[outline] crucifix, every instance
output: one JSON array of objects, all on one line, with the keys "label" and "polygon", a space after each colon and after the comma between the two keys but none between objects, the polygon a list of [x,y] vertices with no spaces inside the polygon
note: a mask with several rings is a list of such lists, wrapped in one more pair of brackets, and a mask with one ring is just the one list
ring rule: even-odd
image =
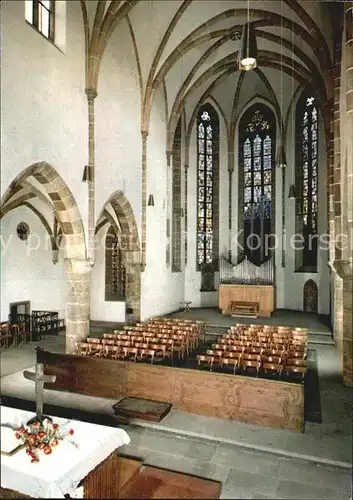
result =
[{"label": "crucifix", "polygon": [[31,423],[34,421],[41,422],[46,418],[43,414],[44,394],[44,383],[53,383],[56,379],[55,375],[44,375],[43,363],[37,361],[35,373],[27,371],[27,370],[23,372],[24,377],[29,380],[35,382],[35,389],[36,411],[36,416],[28,422]]}]

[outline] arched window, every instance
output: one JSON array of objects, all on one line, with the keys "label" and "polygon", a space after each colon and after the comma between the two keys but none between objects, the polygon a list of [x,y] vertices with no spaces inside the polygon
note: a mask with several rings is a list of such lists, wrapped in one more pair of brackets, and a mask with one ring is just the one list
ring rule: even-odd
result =
[{"label": "arched window", "polygon": [[180,117],[175,131],[173,143],[172,166],[172,272],[181,272],[181,235],[182,217],[181,206],[182,201],[181,194],[182,189],[181,180],[182,182],[181,173],[181,119]]},{"label": "arched window", "polygon": [[310,92],[306,91],[298,102],[296,113],[296,191],[297,195],[296,202],[296,232],[303,235],[303,243],[301,248],[296,249],[296,270],[316,272],[317,268],[317,239],[318,199],[318,109],[316,105],[314,95]]},{"label": "arched window", "polygon": [[274,188],[275,177],[274,168],[275,137],[276,129],[275,115],[266,105],[256,103],[245,112],[240,121],[239,127],[239,212],[240,230],[243,229],[240,243],[244,250],[244,255],[255,264],[259,265],[266,261],[271,255],[270,250],[271,244],[270,235],[274,233],[274,225],[275,221],[274,212],[275,195]]},{"label": "arched window", "polygon": [[213,271],[218,269],[218,256],[219,200],[219,121],[217,113],[210,104],[206,104],[201,107],[198,115],[197,126],[197,266],[198,270],[202,270],[206,264],[209,272],[211,266]]},{"label": "arched window", "polygon": [[106,251],[105,269],[105,301],[118,301],[125,300],[126,288],[126,272],[121,248],[119,239],[112,227],[107,231],[105,253]]}]

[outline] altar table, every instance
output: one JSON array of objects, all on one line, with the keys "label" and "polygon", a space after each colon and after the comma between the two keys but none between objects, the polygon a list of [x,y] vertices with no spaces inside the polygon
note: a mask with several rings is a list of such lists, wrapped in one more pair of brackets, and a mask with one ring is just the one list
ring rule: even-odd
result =
[{"label": "altar table", "polygon": [[[81,481],[119,447],[130,443],[130,439],[125,430],[78,421],[70,420],[65,429],[74,429],[74,435],[64,439],[55,447],[50,455],[46,455],[41,451],[39,455],[40,463],[32,463],[24,448],[12,456],[1,455],[1,486],[37,498],[63,498],[67,494],[75,496],[75,490]],[[1,418],[1,426],[10,425],[15,428],[22,424],[26,424],[29,419],[33,417],[34,413],[8,407],[0,406]],[[69,420],[51,416],[52,420],[62,426]],[[77,447],[71,441],[77,443]]]}]

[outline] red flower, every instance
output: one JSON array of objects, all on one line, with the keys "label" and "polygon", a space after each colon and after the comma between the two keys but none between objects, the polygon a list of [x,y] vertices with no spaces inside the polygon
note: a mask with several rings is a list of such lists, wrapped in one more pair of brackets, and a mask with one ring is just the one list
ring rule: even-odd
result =
[{"label": "red flower", "polygon": [[43,439],[46,435],[46,433],[42,431],[38,432],[38,435],[37,435],[39,439]]},{"label": "red flower", "polygon": [[51,454],[52,452],[52,450],[50,446],[45,446],[44,450],[43,450],[46,455]]},{"label": "red flower", "polygon": [[70,435],[73,435],[74,434],[74,430],[72,429],[70,429],[69,432]]},{"label": "red flower", "polygon": [[53,423],[53,425],[52,425],[54,429],[57,429],[59,427],[57,423]]},{"label": "red flower", "polygon": [[40,442],[38,445],[38,449],[42,450],[43,449],[44,449],[46,445],[45,444]]},{"label": "red flower", "polygon": [[15,434],[16,439],[19,439],[20,438],[20,434],[21,433],[17,432]]},{"label": "red flower", "polygon": [[36,437],[32,434],[28,436],[28,440],[29,444],[33,445],[33,443],[34,445],[36,441]]}]

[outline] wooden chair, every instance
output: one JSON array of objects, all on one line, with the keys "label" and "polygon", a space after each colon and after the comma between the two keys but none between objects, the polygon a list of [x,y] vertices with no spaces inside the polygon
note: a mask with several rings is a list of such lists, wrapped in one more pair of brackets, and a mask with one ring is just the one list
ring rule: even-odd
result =
[{"label": "wooden chair", "polygon": [[234,375],[237,367],[238,367],[239,363],[239,359],[237,358],[232,357],[230,358],[223,358],[221,361],[221,367],[223,367],[223,365],[233,365],[233,373]]},{"label": "wooden chair", "polygon": [[262,355],[261,358],[262,363],[265,364],[281,364],[282,359],[280,358],[282,357],[274,356],[270,356]]},{"label": "wooden chair", "polygon": [[3,347],[7,348],[10,346],[10,342],[13,341],[13,337],[10,332],[9,323],[7,322],[2,322],[0,325],[0,331],[1,347]]},{"label": "wooden chair", "polygon": [[201,365],[201,363],[205,363],[210,367],[210,371],[212,371],[212,370],[214,359],[212,356],[204,355],[197,355],[198,367],[199,369]]},{"label": "wooden chair", "polygon": [[283,368],[284,370],[284,365],[277,363],[263,363],[262,366],[264,373],[268,373],[269,372],[278,374],[279,379],[280,378],[282,374]]},{"label": "wooden chair", "polygon": [[103,354],[101,355],[105,358],[118,360],[120,352],[120,347],[112,345],[105,345],[103,349]]},{"label": "wooden chair", "polygon": [[258,359],[257,361],[253,360],[245,359],[241,359],[240,364],[240,365],[244,372],[245,372],[249,369],[251,369],[255,368],[257,376],[258,376],[261,365],[261,363]]},{"label": "wooden chair", "polygon": [[299,366],[307,368],[307,360],[289,357],[288,358],[286,361],[286,367],[287,365],[292,366]]},{"label": "wooden chair", "polygon": [[137,348],[129,347],[124,347],[122,350],[122,357],[125,359],[136,362],[138,353],[139,352]]},{"label": "wooden chair", "polygon": [[11,324],[9,325],[10,335],[14,340],[14,345],[17,346],[20,344],[22,337],[20,333],[20,326],[17,324]]},{"label": "wooden chair", "polygon": [[78,355],[83,356],[87,356],[89,351],[89,345],[90,344],[81,342],[82,343],[75,343],[75,354]]},{"label": "wooden chair", "polygon": [[304,380],[307,369],[305,367],[292,365],[286,365],[284,369],[284,372],[289,376],[299,374],[301,382],[305,381]]},{"label": "wooden chair", "polygon": [[155,351],[152,349],[141,349],[139,352],[139,359],[143,360],[146,358],[150,358],[150,361],[153,365],[155,355]]}]

